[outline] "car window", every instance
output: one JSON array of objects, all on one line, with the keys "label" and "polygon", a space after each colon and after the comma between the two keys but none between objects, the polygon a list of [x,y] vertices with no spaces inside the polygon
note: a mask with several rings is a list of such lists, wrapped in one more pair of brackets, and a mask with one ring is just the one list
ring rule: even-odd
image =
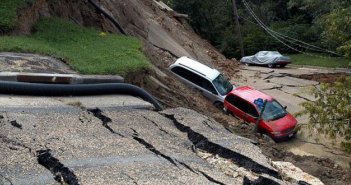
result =
[{"label": "car window", "polygon": [[172,68],[171,71],[175,73],[189,81],[199,86],[201,86],[202,82],[203,82],[203,78],[196,74],[188,70],[181,67],[177,67],[179,66]]},{"label": "car window", "polygon": [[189,81],[207,90],[212,93],[217,94],[217,92],[214,87],[211,83],[211,82],[204,78],[186,69],[177,66],[177,67],[172,68],[171,71],[175,73]]},{"label": "car window", "polygon": [[226,101],[242,111],[254,117],[258,117],[258,113],[254,106],[245,100],[237,96],[233,95],[229,95],[226,97]]},{"label": "car window", "polygon": [[217,90],[218,90],[221,95],[225,95],[229,93],[233,88],[233,86],[228,80],[227,81],[221,73],[217,78],[213,80],[213,84],[215,85]]},{"label": "car window", "polygon": [[202,87],[210,92],[214,94],[215,94],[219,95],[218,94],[213,85],[211,82],[205,79],[203,79],[201,86]]},{"label": "car window", "polygon": [[280,103],[275,100],[267,102],[266,107],[262,115],[262,118],[266,121],[271,121],[279,119],[287,115],[287,112]]}]

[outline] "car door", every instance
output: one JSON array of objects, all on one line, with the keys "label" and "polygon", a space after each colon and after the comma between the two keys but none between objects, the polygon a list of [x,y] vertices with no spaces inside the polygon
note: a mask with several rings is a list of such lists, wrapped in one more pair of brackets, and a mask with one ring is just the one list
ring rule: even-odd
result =
[{"label": "car door", "polygon": [[189,80],[192,76],[192,72],[179,66],[176,66],[171,69],[172,72],[176,74],[181,81],[191,87],[194,88],[194,84]]},{"label": "car door", "polygon": [[242,108],[243,112],[245,112],[244,118],[243,118],[245,122],[250,123],[256,123],[257,120],[259,116],[259,114],[254,105],[253,105],[249,102],[245,100],[242,100],[246,103],[244,103]]},{"label": "car door", "polygon": [[218,98],[217,99],[218,94],[212,83],[208,80],[202,77],[199,77],[202,79],[201,84],[198,84],[199,88],[200,86],[200,91],[202,91],[202,94],[209,99],[213,101],[217,100]]},{"label": "car door", "polygon": [[215,101],[217,98],[218,94],[213,85],[210,81],[191,71],[187,69],[178,66],[173,68],[170,70],[182,78],[179,78],[184,82],[186,83],[193,88],[195,88],[200,91],[203,95],[212,101]]},{"label": "car door", "polygon": [[244,119],[245,115],[245,112],[242,111],[240,107],[241,107],[241,98],[240,98],[237,96],[232,94],[228,94],[230,95],[227,95],[226,100],[228,102],[227,107],[228,105],[227,109],[231,112],[232,112],[233,115],[241,119]]},{"label": "car door", "polygon": [[251,103],[243,99],[238,96],[231,94],[226,97],[226,101],[229,103],[228,106],[228,110],[231,110],[235,116],[239,117],[239,118],[244,120],[246,122],[250,123],[255,123],[258,116],[257,110],[255,108]]}]

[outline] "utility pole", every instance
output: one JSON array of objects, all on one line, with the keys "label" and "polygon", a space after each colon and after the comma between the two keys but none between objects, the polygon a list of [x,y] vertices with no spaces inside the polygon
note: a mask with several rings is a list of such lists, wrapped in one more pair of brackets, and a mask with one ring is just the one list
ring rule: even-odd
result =
[{"label": "utility pole", "polygon": [[243,57],[245,56],[243,40],[241,32],[240,25],[239,21],[237,8],[236,4],[236,0],[232,0],[233,11],[233,15],[234,17],[233,16],[236,25],[236,29],[237,35],[239,39],[239,43],[240,47],[241,55]]}]

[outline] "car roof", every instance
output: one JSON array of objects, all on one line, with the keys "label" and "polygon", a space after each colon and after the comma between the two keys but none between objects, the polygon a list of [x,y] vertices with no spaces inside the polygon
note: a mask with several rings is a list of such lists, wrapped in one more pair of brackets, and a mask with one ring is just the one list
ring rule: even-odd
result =
[{"label": "car roof", "polygon": [[273,99],[274,98],[270,96],[258,90],[257,90],[252,87],[248,86],[241,86],[243,87],[238,87],[230,92],[229,94],[233,94],[238,96],[252,103],[257,99],[260,98],[264,100],[272,101]]},{"label": "car roof", "polygon": [[212,81],[220,75],[220,72],[217,70],[209,67],[201,63],[187,57],[182,57],[178,59],[177,60],[177,61],[169,67],[172,68],[176,66],[180,66],[184,68],[192,70],[201,75],[206,77]]}]

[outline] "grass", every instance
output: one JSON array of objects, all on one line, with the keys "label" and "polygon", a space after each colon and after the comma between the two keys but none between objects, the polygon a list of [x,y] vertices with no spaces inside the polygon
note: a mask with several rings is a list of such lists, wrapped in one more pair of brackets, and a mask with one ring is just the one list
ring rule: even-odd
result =
[{"label": "grass", "polygon": [[17,14],[17,10],[22,7],[34,1],[32,0],[1,0],[0,5],[0,28],[4,30],[10,30],[14,28],[17,23],[17,18],[18,18]]},{"label": "grass", "polygon": [[[333,68],[351,68],[351,59],[346,58],[328,57],[323,57],[311,56],[303,54],[290,54],[292,55],[287,55],[291,57],[292,61],[293,64],[300,65],[317,66]],[[315,54],[318,55],[320,56],[320,54]]]},{"label": "grass", "polygon": [[142,43],[136,38],[113,34],[103,33],[91,28],[84,28],[67,21],[57,18],[47,18],[39,21],[34,27],[35,32],[30,36],[6,36],[0,37],[0,51],[25,52],[42,54],[52,56],[56,58],[60,58],[68,62],[72,69],[84,74],[115,74],[124,75],[131,72],[134,72],[149,68],[149,62],[142,52]]}]

